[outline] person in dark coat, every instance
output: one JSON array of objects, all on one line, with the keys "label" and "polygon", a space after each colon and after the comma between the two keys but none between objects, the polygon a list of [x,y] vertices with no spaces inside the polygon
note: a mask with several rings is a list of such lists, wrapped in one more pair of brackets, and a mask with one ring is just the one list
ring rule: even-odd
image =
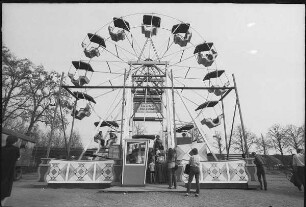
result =
[{"label": "person in dark coat", "polygon": [[1,150],[1,201],[1,205],[3,206],[6,200],[11,194],[14,177],[14,173],[16,162],[20,157],[20,153],[19,148],[13,145],[15,143],[18,141],[18,138],[14,136],[10,135],[9,135],[6,140],[6,144]]},{"label": "person in dark coat", "polygon": [[[256,165],[257,169],[257,174],[258,180],[260,183],[260,189],[263,190],[263,186],[264,186],[264,190],[267,190],[266,172],[266,170],[265,163],[263,159],[260,155],[258,155],[254,152],[252,152],[252,156],[254,157],[254,164]],[[263,184],[262,182],[263,179]]]}]

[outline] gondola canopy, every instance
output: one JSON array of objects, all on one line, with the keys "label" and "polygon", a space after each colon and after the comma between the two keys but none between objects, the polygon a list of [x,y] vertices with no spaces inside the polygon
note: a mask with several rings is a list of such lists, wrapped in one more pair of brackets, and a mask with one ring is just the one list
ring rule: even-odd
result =
[{"label": "gondola canopy", "polygon": [[158,28],[160,27],[161,18],[156,16],[150,15],[144,15],[143,18],[143,24],[146,25],[150,26],[151,25]]},{"label": "gondola canopy", "polygon": [[191,24],[184,23],[180,23],[182,24],[178,24],[173,26],[171,31],[172,31],[173,34],[182,33],[187,33],[189,29],[190,25]]},{"label": "gondola canopy", "polygon": [[149,139],[154,140],[156,137],[156,135],[133,135],[132,138],[135,139]]},{"label": "gondola canopy", "polygon": [[207,43],[205,43],[197,45],[194,51],[194,54],[199,53],[205,51],[210,51],[213,45],[213,43],[211,42]]},{"label": "gondola canopy", "polygon": [[182,132],[192,130],[190,129],[194,128],[194,125],[190,124],[189,124],[187,125],[186,125],[176,128],[176,132],[181,133]]},{"label": "gondola canopy", "polygon": [[126,21],[121,18],[117,18],[115,17],[113,18],[114,24],[114,26],[120,28],[121,28],[127,31],[130,31],[130,27],[129,22]]},{"label": "gondola canopy", "polygon": [[88,33],[88,37],[91,42],[97,43],[97,44],[102,46],[102,47],[106,48],[105,40],[101,37],[98,35],[90,33]]},{"label": "gondola canopy", "polygon": [[77,69],[80,69],[88,71],[94,72],[94,71],[89,63],[88,63],[81,61],[72,61],[73,66]]},{"label": "gondola canopy", "polygon": [[[118,128],[120,126],[114,121],[103,121],[100,125],[100,127],[109,126],[110,127],[114,127]],[[94,122],[94,125],[97,127],[99,123],[100,122]]]},{"label": "gondola canopy", "polygon": [[197,107],[195,110],[196,111],[200,109],[202,109],[208,107],[213,107],[219,102],[217,101],[209,101],[207,102],[206,102]]},{"label": "gondola canopy", "polygon": [[216,70],[211,72],[210,72],[206,74],[203,80],[203,81],[208,80],[212,78],[216,78],[221,76],[224,72],[224,70]]},{"label": "gondola canopy", "polygon": [[94,103],[96,103],[96,101],[89,95],[82,92],[75,91],[77,92],[73,92],[73,95],[78,99],[85,99]]}]

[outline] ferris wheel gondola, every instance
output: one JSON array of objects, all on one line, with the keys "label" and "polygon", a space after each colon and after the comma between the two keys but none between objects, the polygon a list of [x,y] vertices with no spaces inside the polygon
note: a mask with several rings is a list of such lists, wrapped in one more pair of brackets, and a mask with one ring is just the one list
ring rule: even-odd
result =
[{"label": "ferris wheel gondola", "polygon": [[143,17],[142,30],[142,34],[144,34],[146,38],[150,38],[155,35],[157,34],[157,29],[160,27],[161,19],[160,17],[151,15],[144,15]]},{"label": "ferris wheel gondola", "polygon": [[[89,83],[90,81],[91,80],[87,77],[88,73],[91,73],[91,76],[94,71],[89,63],[88,63],[81,61],[72,61],[72,65],[74,66],[75,70],[75,72],[73,73],[68,72],[68,76],[73,84],[76,86],[82,86]],[[78,77],[77,79],[75,78],[76,74],[77,73],[78,73]],[[78,72],[78,70],[84,71],[86,72]]]},{"label": "ferris wheel gondola", "polygon": [[213,47],[213,43],[211,42],[207,43],[205,43],[197,45],[194,51],[194,54],[196,54],[196,56],[198,64],[201,64],[207,67],[211,66],[215,60],[218,54]]},{"label": "ferris wheel gondola", "polygon": [[86,44],[82,43],[82,47],[84,48],[84,53],[86,57],[90,58],[99,57],[100,55],[99,47],[106,48],[105,40],[101,37],[98,35],[90,33],[87,33],[88,37],[91,43],[96,44],[89,49],[88,49]]},{"label": "ferris wheel gondola", "polygon": [[174,43],[180,45],[181,47],[185,47],[190,41],[192,36],[192,34],[189,30],[190,24],[185,23],[181,23],[181,24],[174,25],[171,30],[174,35]]},{"label": "ferris wheel gondola", "polygon": [[[79,120],[81,120],[85,117],[89,117],[91,114],[91,107],[88,101],[94,103],[96,103],[96,101],[89,95],[85,93],[81,92],[73,92],[74,97],[76,98],[75,105],[76,105],[74,109],[72,111],[71,115],[75,118]],[[83,99],[87,101],[86,106],[78,109],[77,108],[77,101],[81,99]]]}]

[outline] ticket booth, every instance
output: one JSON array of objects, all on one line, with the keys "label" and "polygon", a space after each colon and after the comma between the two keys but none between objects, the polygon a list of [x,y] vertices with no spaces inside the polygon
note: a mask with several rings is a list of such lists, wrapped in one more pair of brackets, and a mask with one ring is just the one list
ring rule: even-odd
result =
[{"label": "ticket booth", "polygon": [[122,186],[143,186],[145,185],[146,175],[147,164],[148,154],[148,149],[149,139],[125,139],[123,145],[124,143],[123,160],[122,182]]}]

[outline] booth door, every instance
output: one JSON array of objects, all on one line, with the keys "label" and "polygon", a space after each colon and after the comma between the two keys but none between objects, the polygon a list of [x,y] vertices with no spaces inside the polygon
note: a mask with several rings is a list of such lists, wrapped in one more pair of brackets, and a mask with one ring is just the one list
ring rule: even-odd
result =
[{"label": "booth door", "polygon": [[148,140],[126,140],[125,144],[124,153],[122,179],[122,186],[143,186],[145,185],[146,175],[147,164],[148,150]]}]

